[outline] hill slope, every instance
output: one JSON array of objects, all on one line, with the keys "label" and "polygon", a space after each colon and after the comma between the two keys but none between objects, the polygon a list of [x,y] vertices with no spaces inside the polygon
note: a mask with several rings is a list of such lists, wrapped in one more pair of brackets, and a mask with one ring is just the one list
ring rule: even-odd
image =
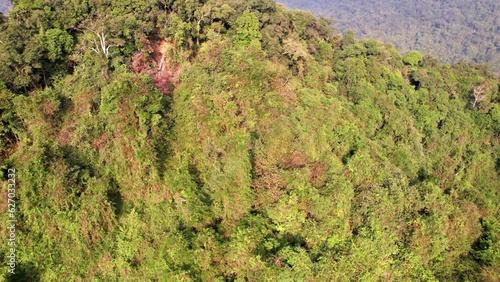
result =
[{"label": "hill slope", "polygon": [[344,32],[351,29],[359,36],[369,38],[377,38],[386,42],[391,42],[404,53],[415,50],[438,57],[444,63],[456,63],[460,61],[488,64],[495,72],[500,72],[500,23],[498,19],[500,12],[500,3],[495,0],[465,1],[435,1],[429,0],[404,2],[391,0],[387,1],[371,0],[356,1],[332,0],[314,0],[310,1],[292,0],[281,0],[280,3],[284,3],[290,7],[308,10],[318,15],[324,15],[336,20],[335,26]]},{"label": "hill slope", "polygon": [[499,79],[483,67],[460,64],[448,67],[416,52],[403,56],[388,43],[335,36],[328,23],[302,11],[291,11],[270,1],[159,1],[136,0],[132,1],[19,1],[0,26],[0,167],[3,173],[0,202],[2,220],[18,220],[14,227],[3,230],[12,241],[0,244],[3,261],[15,259],[15,265],[2,263],[0,277],[7,281],[355,281],[376,280],[409,281],[494,281],[500,275],[500,175],[500,112]]},{"label": "hill slope", "polygon": [[6,14],[11,8],[11,2],[8,0],[0,0],[0,13]]}]

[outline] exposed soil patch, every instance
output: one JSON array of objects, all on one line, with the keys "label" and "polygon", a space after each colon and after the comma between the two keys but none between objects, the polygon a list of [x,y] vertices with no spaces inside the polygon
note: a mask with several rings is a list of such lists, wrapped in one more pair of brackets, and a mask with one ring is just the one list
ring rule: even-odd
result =
[{"label": "exposed soil patch", "polygon": [[140,52],[133,56],[132,61],[132,69],[134,73],[149,73],[153,79],[154,84],[163,94],[171,96],[174,90],[179,83],[180,66],[172,59],[176,54],[176,41],[171,42],[166,38],[159,40],[149,40],[141,36],[141,40],[144,46]]}]

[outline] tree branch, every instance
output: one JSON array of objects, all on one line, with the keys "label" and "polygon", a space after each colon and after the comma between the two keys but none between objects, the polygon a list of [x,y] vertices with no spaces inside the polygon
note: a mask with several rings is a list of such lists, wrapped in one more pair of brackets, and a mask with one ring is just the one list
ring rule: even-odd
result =
[{"label": "tree branch", "polygon": [[473,90],[474,100],[473,104],[473,108],[475,108],[477,103],[483,100],[487,97],[487,93],[485,93],[486,88],[487,90],[488,82],[486,81],[481,84],[482,85],[476,86]]}]

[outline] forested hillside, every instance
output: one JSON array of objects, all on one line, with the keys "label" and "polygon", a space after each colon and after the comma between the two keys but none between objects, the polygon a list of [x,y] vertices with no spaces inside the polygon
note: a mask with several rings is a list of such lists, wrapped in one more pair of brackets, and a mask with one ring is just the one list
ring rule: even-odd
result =
[{"label": "forested hillside", "polygon": [[461,61],[479,64],[488,64],[495,72],[500,73],[500,2],[496,0],[480,0],[476,1],[460,0],[443,0],[439,1],[431,0],[416,1],[374,0],[353,1],[343,0],[279,0],[280,3],[284,3],[290,7],[308,10],[318,15],[324,15],[336,20],[335,26],[342,31],[353,30],[358,36],[366,38],[375,38],[392,43],[404,53],[414,50],[418,50],[424,53],[439,57],[440,61],[447,63],[456,63]]},{"label": "forested hillside", "polygon": [[339,37],[326,20],[319,19],[306,12],[289,10],[271,0],[189,1],[157,0],[97,1],[18,0],[7,18],[0,18],[0,164],[3,174],[0,191],[0,217],[5,223],[0,246],[0,278],[5,281],[496,281],[500,275],[500,79],[483,66],[441,65],[437,59],[414,52],[404,55],[389,44],[354,38],[351,33]]},{"label": "forested hillside", "polygon": [[9,0],[0,0],[0,13],[7,14],[11,7],[11,4]]}]

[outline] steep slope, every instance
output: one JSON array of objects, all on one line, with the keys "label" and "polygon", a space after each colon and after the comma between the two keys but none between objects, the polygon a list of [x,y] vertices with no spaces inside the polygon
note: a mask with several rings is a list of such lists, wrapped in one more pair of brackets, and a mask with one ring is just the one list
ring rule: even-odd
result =
[{"label": "steep slope", "polygon": [[390,44],[335,35],[328,22],[301,11],[291,11],[271,1],[160,1],[90,1],[77,4],[66,1],[19,1],[8,20],[0,24],[0,164],[3,174],[0,202],[3,211],[15,200],[15,209],[0,214],[4,221],[15,218],[15,245],[0,244],[4,262],[15,256],[15,275],[10,264],[0,265],[0,278],[10,281],[353,281],[378,280],[403,281],[494,281],[500,275],[500,174],[500,131],[499,78],[483,67],[460,64],[449,66],[416,52],[404,56]]}]

